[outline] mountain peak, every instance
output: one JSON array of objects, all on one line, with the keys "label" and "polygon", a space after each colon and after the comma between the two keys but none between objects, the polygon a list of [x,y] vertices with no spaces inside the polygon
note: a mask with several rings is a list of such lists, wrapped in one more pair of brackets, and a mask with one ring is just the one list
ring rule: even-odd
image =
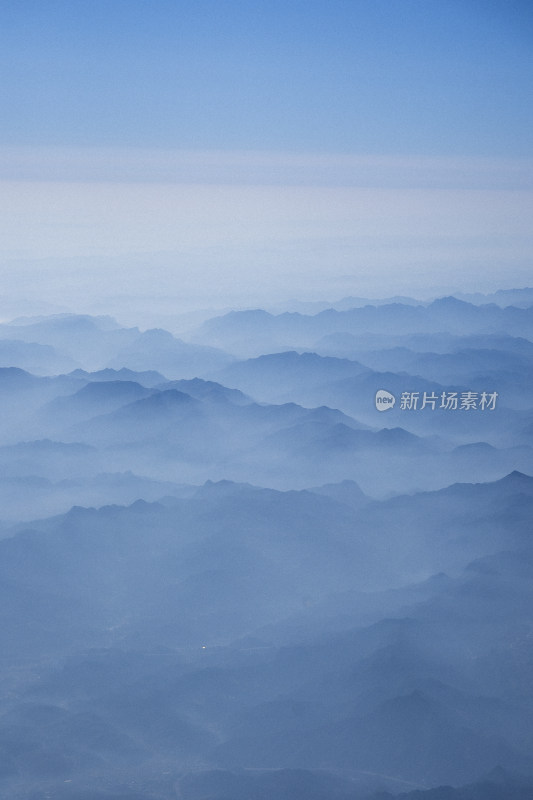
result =
[{"label": "mountain peak", "polygon": [[515,470],[494,483],[498,485],[523,490],[533,491],[533,477],[521,472],[517,470]]}]

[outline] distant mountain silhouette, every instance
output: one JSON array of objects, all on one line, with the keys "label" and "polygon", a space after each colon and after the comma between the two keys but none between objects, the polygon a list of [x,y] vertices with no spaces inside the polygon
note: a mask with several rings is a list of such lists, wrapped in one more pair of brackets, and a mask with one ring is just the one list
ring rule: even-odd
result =
[{"label": "distant mountain silhouette", "polygon": [[218,348],[189,344],[172,336],[168,331],[153,329],[144,332],[128,343],[126,347],[120,349],[108,363],[109,367],[115,368],[126,367],[135,371],[156,370],[171,378],[192,378],[204,375],[229,363],[234,359]]},{"label": "distant mountain silhouette", "polygon": [[446,331],[461,335],[496,333],[505,330],[509,335],[530,338],[533,334],[533,308],[501,307],[495,304],[474,305],[453,297],[445,297],[434,301],[426,306],[415,306],[396,303],[380,306],[366,306],[343,311],[328,309],[311,316],[297,313],[274,315],[259,311],[234,312],[205,322],[198,331],[196,340],[204,344],[212,344],[240,355],[256,355],[260,352],[279,350],[282,343],[284,349],[308,347],[319,338],[334,333],[366,334],[370,333],[395,335],[418,333],[435,333]]},{"label": "distant mountain silhouette", "polygon": [[106,381],[132,381],[148,388],[151,388],[166,381],[164,376],[157,372],[152,370],[141,372],[137,372],[123,367],[119,369],[111,369],[107,368],[93,372],[87,372],[81,369],[73,371],[71,375],[82,380],[103,382]]},{"label": "distant mountain silhouette", "polygon": [[[12,800],[177,800],[381,800],[396,797],[436,800],[526,800],[532,797],[533,753],[532,627],[533,407],[533,307],[528,289],[420,302],[400,297],[370,303],[356,296],[332,304],[291,302],[274,313],[258,309],[210,318],[185,341],[162,329],[125,328],[110,318],[71,314],[17,320],[0,326],[0,794]],[[497,392],[495,408],[441,408],[442,394]],[[207,318],[201,311],[187,320],[167,316],[174,327]],[[379,389],[395,396],[385,410],[376,400]]]},{"label": "distant mountain silhouette", "polygon": [[18,367],[31,372],[42,375],[56,374],[70,370],[76,366],[76,362],[71,358],[59,352],[51,346],[30,342],[21,341],[14,339],[0,339],[0,367]]}]

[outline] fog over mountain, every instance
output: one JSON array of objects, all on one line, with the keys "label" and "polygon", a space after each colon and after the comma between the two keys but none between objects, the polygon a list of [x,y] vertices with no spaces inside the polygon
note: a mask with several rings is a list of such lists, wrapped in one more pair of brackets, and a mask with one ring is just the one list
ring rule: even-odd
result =
[{"label": "fog over mountain", "polygon": [[466,335],[506,332],[510,335],[530,337],[533,330],[533,315],[530,304],[525,309],[512,306],[501,307],[495,304],[474,305],[451,296],[437,299],[425,306],[406,305],[398,302],[378,306],[370,305],[344,310],[327,309],[313,315],[286,312],[275,316],[259,309],[232,313],[204,322],[195,338],[198,342],[215,344],[240,355],[256,355],[268,349],[286,349],[291,346],[306,347],[321,337],[335,333],[366,334],[379,334],[393,330],[395,335],[448,332],[453,334]]},{"label": "fog over mountain", "polygon": [[401,297],[372,301],[352,296],[336,303],[295,303],[216,316],[187,331],[124,327],[112,318],[72,314],[18,319],[0,324],[0,685],[0,796],[16,800],[416,800],[527,800],[533,797],[533,582],[533,381],[533,312],[531,289],[423,300]]},{"label": "fog over mountain", "polygon": [[521,0],[111,0],[0,1],[2,100],[0,148],[0,800],[533,800],[533,295],[532,4]]}]

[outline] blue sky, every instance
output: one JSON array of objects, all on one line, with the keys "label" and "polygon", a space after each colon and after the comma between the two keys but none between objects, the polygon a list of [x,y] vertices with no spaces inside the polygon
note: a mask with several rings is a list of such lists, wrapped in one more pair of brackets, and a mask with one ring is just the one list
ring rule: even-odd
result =
[{"label": "blue sky", "polygon": [[4,0],[0,6],[1,58],[3,83],[1,140],[5,143],[137,146],[196,149],[257,149],[464,155],[527,155],[531,153],[533,60],[533,5],[527,0],[292,0],[100,0]]},{"label": "blue sky", "polygon": [[338,297],[344,294],[431,293],[526,284],[531,271],[533,162],[533,3],[512,0],[209,0],[2,0],[0,7],[2,94],[0,136],[0,267],[5,293],[14,305],[111,309],[118,297],[158,305],[157,292],[190,305],[260,302],[293,295]]}]

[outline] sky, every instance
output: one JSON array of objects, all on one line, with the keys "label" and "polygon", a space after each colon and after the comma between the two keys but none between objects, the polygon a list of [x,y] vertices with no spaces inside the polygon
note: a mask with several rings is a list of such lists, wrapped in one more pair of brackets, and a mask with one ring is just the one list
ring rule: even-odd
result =
[{"label": "sky", "polygon": [[453,291],[487,291],[531,284],[533,156],[533,5],[527,0],[192,0],[2,0],[0,7],[0,63],[2,90],[0,129],[0,260],[5,316],[15,310],[26,313],[63,309],[131,313],[231,305],[264,305],[279,299],[337,299],[347,294],[432,296]]}]

